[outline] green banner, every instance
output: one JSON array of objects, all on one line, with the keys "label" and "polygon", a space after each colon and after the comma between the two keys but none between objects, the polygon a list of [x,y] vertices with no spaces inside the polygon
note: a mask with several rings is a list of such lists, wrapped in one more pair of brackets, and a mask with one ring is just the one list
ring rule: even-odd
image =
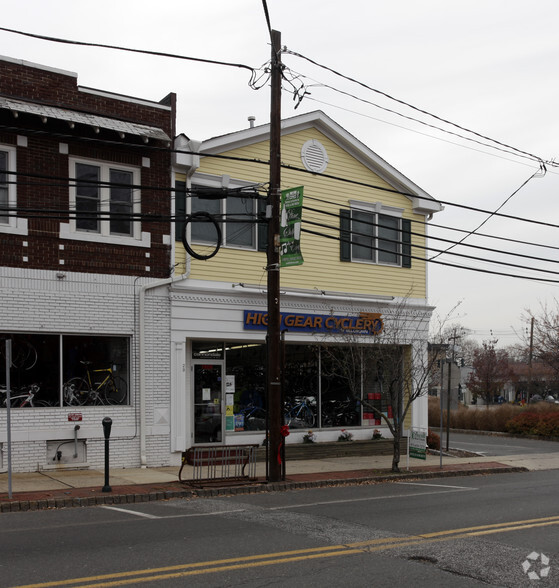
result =
[{"label": "green banner", "polygon": [[303,197],[303,187],[289,189],[281,192],[280,225],[280,267],[286,267],[295,266],[303,264],[303,258],[300,248],[300,243]]}]

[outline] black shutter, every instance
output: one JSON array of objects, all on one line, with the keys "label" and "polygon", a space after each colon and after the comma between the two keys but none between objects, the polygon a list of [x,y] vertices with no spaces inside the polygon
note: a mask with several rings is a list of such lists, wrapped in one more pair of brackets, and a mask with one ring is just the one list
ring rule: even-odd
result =
[{"label": "black shutter", "polygon": [[257,215],[258,219],[257,228],[257,251],[267,251],[268,235],[268,223],[264,221],[266,221],[266,209],[267,199],[257,199]]},{"label": "black shutter", "polygon": [[351,214],[349,209],[340,209],[340,261],[351,261]]},{"label": "black shutter", "polygon": [[176,181],[175,184],[175,240],[180,242],[182,239],[182,233],[184,232],[186,212],[186,183],[181,181]]},{"label": "black shutter", "polygon": [[401,223],[402,229],[402,267],[411,268],[412,263],[411,252],[411,221],[407,219],[402,219]]}]

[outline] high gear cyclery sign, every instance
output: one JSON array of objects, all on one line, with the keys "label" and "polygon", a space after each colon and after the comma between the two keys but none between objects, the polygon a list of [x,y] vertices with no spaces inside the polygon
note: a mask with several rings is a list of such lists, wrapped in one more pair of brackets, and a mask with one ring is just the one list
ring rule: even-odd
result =
[{"label": "high gear cyclery sign", "polygon": [[[293,332],[326,333],[349,333],[368,335],[380,335],[385,327],[380,313],[362,313],[352,316],[325,315],[293,313],[281,313],[281,329]],[[264,311],[244,310],[244,330],[266,330],[268,325],[268,313]]]}]

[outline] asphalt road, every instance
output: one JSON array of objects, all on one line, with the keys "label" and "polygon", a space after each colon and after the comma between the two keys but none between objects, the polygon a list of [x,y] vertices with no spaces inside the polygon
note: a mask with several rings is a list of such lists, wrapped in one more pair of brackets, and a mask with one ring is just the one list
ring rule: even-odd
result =
[{"label": "asphalt road", "polygon": [[[9,513],[0,515],[0,586],[7,586],[150,586],[229,587],[292,586],[297,587],[340,586],[441,587],[559,585],[559,505],[557,501],[559,470],[521,473],[434,479],[426,481],[374,484],[272,493],[61,510]],[[531,572],[545,577],[533,581],[526,575]]]},{"label": "asphalt road", "polygon": [[[505,456],[523,454],[535,454],[559,452],[559,442],[540,440],[516,438],[498,435],[486,435],[457,433],[450,431],[450,447],[454,449],[461,449],[488,456]],[[443,449],[446,445],[446,431],[443,431],[443,436],[441,439]]]}]

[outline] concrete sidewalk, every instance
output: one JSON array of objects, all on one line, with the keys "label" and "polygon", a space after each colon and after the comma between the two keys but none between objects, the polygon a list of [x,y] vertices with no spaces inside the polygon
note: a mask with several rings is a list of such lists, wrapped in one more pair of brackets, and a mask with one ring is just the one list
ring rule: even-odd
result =
[{"label": "concrete sidewalk", "polygon": [[[559,452],[553,453],[495,457],[453,457],[443,456],[443,467],[439,455],[428,455],[426,460],[408,459],[404,454],[400,464],[401,474],[391,473],[392,456],[365,456],[310,460],[291,461],[286,464],[286,481],[274,483],[265,483],[266,463],[257,463],[257,481],[248,484],[216,483],[204,488],[196,488],[178,481],[178,467],[114,469],[110,471],[109,481],[112,492],[101,492],[104,485],[104,472],[100,470],[47,470],[31,473],[16,473],[12,475],[12,500],[8,496],[8,473],[0,473],[0,512],[41,509],[45,508],[140,502],[171,498],[265,491],[275,491],[349,483],[379,482],[412,477],[417,478],[480,474],[545,469],[559,469]],[[185,466],[182,479],[191,479],[193,473]]]}]

